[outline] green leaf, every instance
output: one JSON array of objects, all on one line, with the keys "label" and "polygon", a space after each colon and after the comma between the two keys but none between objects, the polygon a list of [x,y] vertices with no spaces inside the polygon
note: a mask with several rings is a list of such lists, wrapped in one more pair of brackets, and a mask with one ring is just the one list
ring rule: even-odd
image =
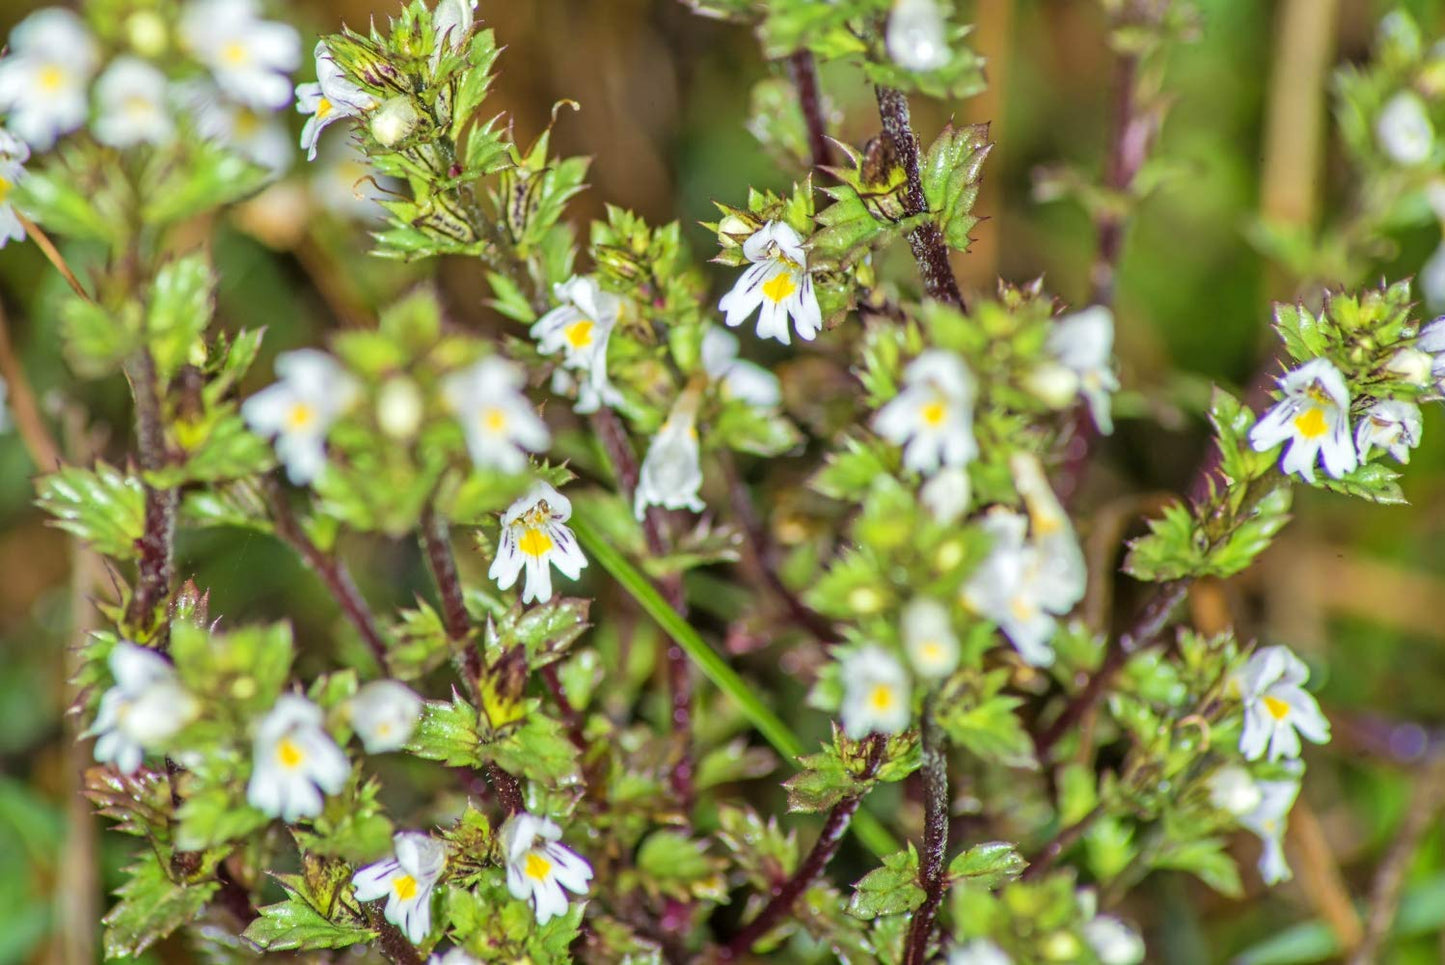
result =
[{"label": "green leaf", "polygon": [[260,917],[251,922],[242,936],[268,952],[338,948],[375,942],[377,936],[374,931],[351,923],[337,923],[330,921],[297,896],[284,901],[259,908]]},{"label": "green leaf", "polygon": [[578,772],[578,751],[559,721],[539,713],[532,713],[514,730],[498,741],[486,745],[483,752],[505,770],[545,784],[560,785],[576,780]]},{"label": "green leaf", "polygon": [[536,669],[563,658],[572,644],[591,626],[588,619],[591,601],[577,598],[561,598],[523,610],[519,604],[500,619],[488,621],[485,639],[486,652],[491,656],[516,646],[524,647],[530,668]]},{"label": "green leaf", "polygon": [[163,266],[158,272],[151,290],[146,317],[146,330],[149,345],[162,383],[168,382],[191,357],[199,339],[211,320],[214,283],[214,276],[205,255],[197,253],[182,257]]},{"label": "green leaf", "polygon": [[128,870],[128,880],[116,891],[121,901],[102,919],[105,926],[104,947],[107,958],[134,957],[181,926],[195,919],[204,909],[220,886],[213,880],[187,885],[172,881],[161,866],[159,857],[152,852]]},{"label": "green leaf", "polygon": [[140,308],[129,300],[118,310],[113,311],[78,296],[69,296],[60,306],[60,319],[63,349],[67,361],[76,373],[84,377],[98,378],[115,372],[140,343]]},{"label": "green leaf", "polygon": [[90,197],[79,186],[81,180],[59,163],[42,170],[28,170],[15,186],[15,203],[25,213],[50,231],[74,240],[88,239],[111,243],[115,241],[118,228],[95,207]]},{"label": "green leaf", "polygon": [[967,880],[990,890],[1018,877],[1028,864],[1018,852],[1015,846],[1007,842],[987,842],[970,848],[956,856],[947,868],[947,876],[950,882]]},{"label": "green leaf", "polygon": [[1324,474],[1317,475],[1317,480],[1323,487],[1345,494],[1359,497],[1384,505],[1402,505],[1407,503],[1398,481],[1401,473],[1382,462],[1372,462],[1360,466],[1342,478],[1336,479]]},{"label": "green leaf", "polygon": [[136,555],[136,543],[144,533],[144,494],[140,481],[104,463],[97,463],[94,471],[69,466],[38,480],[38,505],[56,520],[55,525],[84,541],[101,554],[122,560],[133,559]]},{"label": "green leaf", "polygon": [[1242,894],[1242,886],[1237,865],[1225,849],[1227,844],[1221,839],[1212,837],[1174,843],[1153,860],[1154,867],[1185,871],[1195,874],[1211,888],[1226,896],[1236,898]]},{"label": "green leaf", "polygon": [[654,832],[642,842],[635,859],[645,887],[650,891],[682,900],[692,899],[718,901],[726,896],[726,886],[723,874],[724,862],[708,855],[706,842],[696,841],[681,832],[665,829]]},{"label": "green leaf", "polygon": [[969,243],[968,233],[979,221],[970,214],[979,193],[983,163],[992,147],[988,142],[988,125],[968,125],[957,129],[950,122],[943,130],[927,152],[920,167],[920,173],[929,210],[937,215],[940,228],[948,245],[958,250],[967,250]]},{"label": "green leaf", "polygon": [[242,199],[259,190],[271,176],[270,172],[215,143],[197,140],[186,162],[171,166],[172,174],[155,190],[147,193],[142,210],[142,219],[146,224],[161,225],[186,219],[203,212],[213,210]]},{"label": "green leaf", "polygon": [[178,850],[201,851],[245,836],[268,823],[268,818],[258,810],[235,799],[225,786],[203,788],[190,793],[177,813],[178,823],[175,833],[175,845]]},{"label": "green leaf", "polygon": [[464,767],[477,767],[483,763],[479,755],[480,737],[477,711],[454,691],[451,701],[427,701],[421,719],[406,749],[420,758],[440,761],[449,766]]},{"label": "green leaf", "polygon": [[1176,503],[1164,508],[1161,516],[1149,521],[1150,534],[1131,541],[1123,567],[1124,571],[1136,579],[1150,581],[1164,581],[1176,579],[1198,572],[1203,566],[1207,549],[1206,537],[1196,526],[1194,516],[1185,503]]},{"label": "green leaf", "polygon": [[880,916],[901,914],[915,910],[923,903],[925,892],[918,884],[919,865],[917,852],[910,842],[906,850],[885,857],[883,867],[873,870],[857,883],[848,904],[847,913],[859,918],[872,919]]}]

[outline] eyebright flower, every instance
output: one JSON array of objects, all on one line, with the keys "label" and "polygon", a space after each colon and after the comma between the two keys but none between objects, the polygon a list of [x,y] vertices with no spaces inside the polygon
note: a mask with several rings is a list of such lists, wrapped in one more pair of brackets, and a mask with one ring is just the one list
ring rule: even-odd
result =
[{"label": "eyebright flower", "polygon": [[266,436],[276,436],[276,451],[292,482],[298,485],[310,484],[326,465],[325,440],[330,427],[358,398],[360,391],[357,381],[330,355],[315,349],[303,349],[278,355],[275,368],[281,380],[244,401],[240,413],[253,431]]},{"label": "eyebright flower", "polygon": [[889,55],[899,66],[912,71],[925,72],[935,70],[947,64],[950,58],[947,42],[945,20],[937,0],[895,0],[886,28],[886,45]]},{"label": "eyebright flower", "polygon": [[918,497],[937,523],[947,526],[957,521],[967,512],[971,498],[971,483],[967,469],[960,467],[949,467],[940,470],[931,476],[920,489]]},{"label": "eyebright flower", "polygon": [[571,514],[570,500],[548,484],[539,481],[527,495],[513,503],[503,517],[497,556],[489,570],[489,577],[497,582],[499,589],[506,590],[513,586],[524,568],[527,573],[521,601],[547,602],[552,596],[551,565],[572,580],[578,579],[587,562],[570,528],[565,525]]},{"label": "eyebright flower", "polygon": [[861,739],[875,733],[890,735],[899,733],[907,728],[911,719],[911,690],[905,669],[895,657],[876,646],[866,646],[844,658],[841,668],[844,694],[840,710],[840,715],[845,733],[852,739]]},{"label": "eyebright flower", "polygon": [[268,170],[274,176],[281,176],[290,165],[294,154],[292,137],[287,128],[272,115],[224,98],[219,91],[208,85],[192,85],[183,92],[182,98],[195,115],[197,128],[201,136],[231,150],[241,157]]},{"label": "eyebright flower", "polygon": [[875,414],[872,425],[888,441],[905,446],[903,455],[904,467],[927,476],[942,467],[964,467],[976,457],[978,450],[973,431],[973,412],[976,389],[975,380],[962,359],[950,352],[933,348],[920,354],[904,370],[902,391]]},{"label": "eyebright flower", "polygon": [[330,50],[324,42],[318,42],[314,51],[316,63],[317,81],[298,85],[295,90],[297,112],[310,115],[303,128],[300,141],[301,148],[307,151],[308,160],[316,160],[317,145],[321,132],[336,120],[357,115],[376,106],[375,99],[350,80],[336,63]]},{"label": "eyebright flower", "polygon": [[26,237],[25,229],[19,218],[10,196],[15,187],[25,176],[24,164],[30,154],[28,146],[4,129],[0,127],[0,249],[11,240],[21,241]]},{"label": "eyebright flower", "polygon": [[174,126],[166,104],[168,84],[164,74],[143,60],[129,55],[116,58],[99,78],[96,88],[98,118],[95,123],[95,136],[101,143],[122,148],[144,143],[161,144],[170,140],[174,134]]},{"label": "eyebright flower", "polygon": [[322,711],[311,701],[297,694],[283,694],[258,725],[253,745],[253,770],[247,792],[248,803],[270,816],[279,816],[288,823],[320,813],[324,805],[323,794],[339,794],[350,774],[350,761],[324,729]]},{"label": "eyebright flower", "polygon": [[126,641],[119,641],[108,657],[108,665],[115,684],[102,695],[95,723],[85,735],[98,738],[94,749],[95,759],[102,763],[113,763],[122,774],[134,773],[140,766],[145,751],[156,749],[193,719],[200,710],[196,698],[182,687],[170,663],[154,651]]},{"label": "eyebright flower", "polygon": [[704,370],[719,386],[724,397],[738,399],[756,408],[769,409],[778,406],[781,401],[781,388],[777,376],[761,366],[738,357],[740,344],[736,336],[721,327],[709,326],[705,331],[701,345],[701,359]]},{"label": "eyebright flower", "polygon": [[999,946],[987,939],[974,939],[966,944],[956,947],[948,954],[947,965],[1012,965],[1012,960]]},{"label": "eyebright flower", "polygon": [[80,18],[69,10],[52,7],[35,12],[20,23],[10,34],[8,55],[0,60],[0,112],[6,113],[8,129],[33,148],[44,151],[53,145],[58,136],[76,130],[85,123],[88,113],[87,88],[99,58],[98,45]]},{"label": "eyebright flower", "polygon": [[1120,919],[1110,915],[1098,915],[1083,925],[1083,937],[1103,965],[1137,965],[1145,959],[1146,947],[1137,933]]},{"label": "eyebright flower", "polygon": [[393,836],[393,857],[361,868],[352,878],[357,899],[364,902],[386,898],[384,913],[386,920],[399,927],[413,945],[422,944],[431,930],[431,901],[433,890],[446,864],[446,847],[425,833],[399,832]]},{"label": "eyebright flower", "polygon": [[1300,790],[1299,780],[1266,780],[1257,782],[1260,802],[1249,812],[1239,816],[1240,824],[1260,838],[1263,848],[1258,867],[1262,880],[1270,886],[1293,877],[1284,854],[1283,841],[1288,817]]},{"label": "eyebright flower", "polygon": [[607,371],[607,350],[611,334],[621,314],[624,302],[618,296],[602,290],[594,278],[586,276],[574,276],[566,282],[554,286],[554,295],[561,304],[544,315],[530,328],[530,336],[538,341],[538,351],[546,356],[563,352],[561,367],[586,373],[577,386],[577,401],[573,409],[580,413],[596,412],[600,406],[615,407],[621,403],[622,397],[609,381]]},{"label": "eyebright flower", "polygon": [[1110,393],[1117,391],[1120,383],[1110,367],[1114,333],[1114,319],[1111,311],[1105,306],[1093,306],[1059,319],[1050,332],[1047,341],[1047,349],[1061,365],[1077,377],[1078,390],[1084,395],[1095,423],[1101,433],[1109,434],[1112,430]]},{"label": "eyebright flower", "polygon": [[255,0],[191,0],[181,14],[180,34],[189,51],[210,70],[218,86],[230,97],[258,110],[275,110],[284,107],[293,95],[288,74],[300,67],[302,47],[299,33],[286,23],[260,20]]},{"label": "eyebright flower", "polygon": [[959,661],[959,642],[953,630],[948,609],[942,604],[929,598],[919,597],[909,602],[902,612],[901,622],[904,646],[914,670],[921,679],[938,681],[952,673]]},{"label": "eyebright flower", "polygon": [[459,53],[464,47],[470,36],[474,25],[476,0],[439,0],[432,15],[435,40],[431,61],[434,70],[444,50],[448,48],[455,53]]},{"label": "eyebright flower", "polygon": [[690,388],[684,391],[649,446],[641,467],[634,495],[634,515],[641,521],[649,505],[658,505],[668,509],[687,509],[699,513],[706,507],[698,495],[703,481],[696,418],[700,399],[700,388]]},{"label": "eyebright flower", "polygon": [[1393,96],[1385,105],[1376,121],[1376,134],[1386,155],[1400,165],[1417,165],[1429,159],[1433,149],[1435,134],[1425,103],[1419,96],[1410,91],[1401,91]]},{"label": "eyebright flower", "polygon": [[526,452],[542,452],[550,445],[551,439],[548,429],[521,391],[526,378],[518,366],[500,357],[488,356],[465,370],[447,375],[440,384],[443,397],[461,424],[473,463],[479,467],[490,467],[506,473],[520,473],[528,467]]},{"label": "eyebright flower", "polygon": [[400,749],[410,739],[419,721],[423,707],[423,700],[407,686],[395,680],[379,680],[364,685],[348,703],[351,722],[367,753],[382,753]]},{"label": "eyebright flower", "polygon": [[508,889],[514,898],[531,902],[538,925],[544,925],[554,917],[565,914],[568,903],[567,890],[580,897],[587,893],[593,872],[588,862],[561,842],[561,828],[550,819],[519,811],[508,818],[500,831],[500,841],[506,868]]},{"label": "eyebright flower", "polygon": [[791,344],[789,321],[790,317],[800,338],[811,341],[822,327],[822,316],[807,267],[806,253],[799,235],[785,222],[769,221],[743,243],[743,253],[752,264],[719,303],[728,327],[739,326],[761,308],[757,329],[759,338],[774,338],[786,345]]},{"label": "eyebright flower", "polygon": [[1318,745],[1330,739],[1330,726],[1315,699],[1301,687],[1308,680],[1308,667],[1285,646],[1270,646],[1257,651],[1247,661],[1237,680],[1244,711],[1244,724],[1239,748],[1247,760],[1258,760],[1267,754],[1270,761],[1298,757],[1301,750],[1300,735]]},{"label": "eyebright flower", "polygon": [[1336,479],[1356,469],[1358,460],[1349,425],[1350,395],[1344,379],[1332,363],[1325,359],[1315,359],[1287,373],[1279,379],[1282,397],[1252,429],[1249,437],[1252,447],[1259,452],[1269,451],[1286,441],[1290,443],[1280,466],[1285,473],[1298,473],[1308,482],[1314,483],[1314,466],[1322,459],[1326,472]]},{"label": "eyebright flower", "polygon": [[1415,404],[1398,400],[1386,399],[1375,403],[1366,411],[1357,428],[1355,437],[1360,461],[1366,462],[1373,448],[1384,448],[1401,464],[1409,463],[1410,449],[1418,445],[1421,431],[1421,412]]}]

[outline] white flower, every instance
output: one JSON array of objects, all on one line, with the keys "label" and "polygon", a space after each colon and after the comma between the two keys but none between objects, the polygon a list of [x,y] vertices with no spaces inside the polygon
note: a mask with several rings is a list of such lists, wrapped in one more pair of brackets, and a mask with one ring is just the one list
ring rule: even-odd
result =
[{"label": "white flower", "polygon": [[420,719],[423,707],[423,700],[408,687],[394,680],[381,680],[365,684],[348,703],[351,723],[368,753],[382,753],[399,749],[410,739]]},{"label": "white flower", "polygon": [[1247,760],[1257,760],[1268,754],[1269,761],[1298,757],[1301,750],[1300,735],[1317,744],[1328,742],[1330,735],[1329,722],[1321,712],[1315,699],[1301,687],[1308,678],[1308,667],[1285,646],[1271,646],[1259,650],[1250,657],[1236,680],[1244,708],[1244,724],[1239,748]]},{"label": "white flower", "polygon": [[930,477],[919,490],[920,501],[938,523],[945,526],[950,525],[962,518],[967,511],[971,500],[971,482],[967,469],[961,467],[943,468]]},{"label": "white flower", "polygon": [[963,467],[975,458],[978,451],[973,432],[973,411],[977,383],[961,358],[944,350],[930,349],[916,357],[904,371],[902,390],[875,415],[872,423],[875,431],[894,444],[904,445],[904,467],[928,476],[942,467]]},{"label": "white flower", "polygon": [[1445,310],[1445,242],[1441,242],[1421,268],[1416,278],[1416,285],[1427,307],[1433,311]]},{"label": "white flower", "polygon": [[183,99],[194,113],[198,131],[202,136],[231,150],[241,157],[266,169],[274,176],[279,176],[290,166],[294,152],[292,137],[285,125],[272,115],[226,99],[214,87],[192,85],[183,92]]},{"label": "white flower", "polygon": [[757,329],[759,338],[774,338],[786,345],[791,344],[789,321],[790,317],[800,338],[811,341],[822,327],[822,316],[807,267],[806,254],[799,235],[784,222],[769,221],[743,243],[743,253],[752,264],[742,275],[729,293],[720,300],[719,309],[725,313],[725,322],[730,328],[740,325],[761,308]]},{"label": "white flower", "polygon": [[374,98],[349,79],[335,61],[331,52],[324,42],[318,42],[314,52],[316,63],[317,81],[298,85],[295,90],[296,108],[300,113],[310,115],[303,128],[300,141],[301,148],[307,151],[308,160],[316,160],[317,145],[321,132],[336,120],[357,115],[376,106]]},{"label": "white flower", "polygon": [[1050,331],[1047,341],[1047,349],[1059,363],[1077,376],[1079,388],[1088,403],[1093,420],[1101,433],[1108,434],[1112,431],[1110,394],[1118,389],[1120,383],[1110,367],[1114,332],[1114,319],[1111,311],[1105,306],[1093,306],[1059,319]]},{"label": "white flower", "polygon": [[908,70],[923,72],[935,70],[947,64],[951,56],[947,43],[945,18],[937,0],[895,0],[886,28],[886,46],[890,57],[900,66]]},{"label": "white flower", "polygon": [[1361,463],[1367,460],[1373,448],[1386,449],[1400,464],[1409,463],[1410,449],[1419,444],[1421,429],[1421,411],[1415,404],[1397,400],[1387,399],[1375,403],[1365,413],[1356,429],[1356,444]]},{"label": "white flower", "polygon": [[244,401],[240,413],[253,431],[265,436],[276,436],[276,451],[292,482],[298,485],[308,484],[318,476],[326,463],[325,440],[330,427],[358,398],[360,391],[358,382],[331,356],[319,350],[303,349],[279,355],[274,366],[281,380]]},{"label": "white flower", "polygon": [[897,658],[875,646],[866,646],[844,657],[841,668],[844,693],[840,713],[845,733],[853,739],[861,739],[875,733],[896,734],[907,728],[911,719],[911,691],[905,670]]},{"label": "white flower", "polygon": [[253,770],[247,791],[248,803],[270,816],[279,816],[288,823],[321,813],[324,802],[322,792],[335,795],[345,786],[351,767],[349,760],[324,728],[322,711],[311,701],[297,694],[283,694],[258,725],[253,744]]},{"label": "white flower", "polygon": [[28,145],[0,127],[0,249],[11,240],[21,241],[27,236],[10,196],[13,190],[25,176],[24,163],[30,157]]},{"label": "white flower", "polygon": [[1301,788],[1298,780],[1266,780],[1257,782],[1260,798],[1255,808],[1239,817],[1240,824],[1260,838],[1263,850],[1257,867],[1264,882],[1270,886],[1293,877],[1283,851],[1283,837],[1286,830],[1286,820]]},{"label": "white flower", "polygon": [[1406,347],[1396,351],[1386,366],[1386,370],[1403,381],[1416,386],[1425,387],[1432,383],[1432,371],[1434,360],[1431,354],[1416,347]]},{"label": "white flower", "polygon": [[446,847],[423,832],[400,832],[393,836],[394,857],[366,866],[355,873],[352,880],[358,901],[369,901],[386,898],[384,913],[386,920],[399,927],[413,945],[422,944],[431,930],[431,899],[434,888],[446,864]]},{"label": "white flower", "polygon": [[704,370],[720,387],[723,396],[738,399],[756,408],[774,408],[781,403],[781,388],[777,376],[761,366],[739,358],[739,341],[735,335],[723,328],[708,325],[701,344],[701,359]]},{"label": "white flower", "polygon": [[637,519],[642,520],[649,505],[656,505],[673,510],[685,508],[699,513],[706,507],[698,495],[703,481],[696,418],[700,397],[699,393],[690,388],[684,391],[650,444],[640,469],[638,482],[634,494],[634,513]]},{"label": "white flower", "polygon": [[546,426],[521,391],[526,378],[518,366],[497,356],[488,356],[467,369],[447,375],[441,382],[442,395],[462,426],[473,463],[479,467],[490,467],[508,473],[520,473],[528,466],[526,452],[542,452],[550,445],[551,437]]},{"label": "white flower", "polygon": [[1259,807],[1263,797],[1260,786],[1247,769],[1235,763],[1220,768],[1207,781],[1211,804],[1217,809],[1238,819]]},{"label": "white flower", "polygon": [[1082,931],[1084,938],[1103,965],[1137,965],[1144,960],[1146,949],[1144,943],[1137,933],[1116,916],[1100,915],[1084,924]]},{"label": "white flower", "polygon": [[510,816],[500,831],[500,841],[506,867],[508,888],[513,897],[532,904],[538,924],[545,924],[554,917],[565,914],[568,903],[567,890],[578,896],[586,895],[593,872],[588,862],[568,847],[560,843],[561,829],[554,821],[525,812],[519,812]]},{"label": "white flower", "polygon": [[6,126],[19,138],[38,150],[48,149],[60,135],[74,131],[85,123],[88,113],[87,88],[100,56],[96,41],[77,14],[51,6],[29,16],[11,31],[8,56],[0,60],[0,112],[7,112]]},{"label": "white flower", "polygon": [[901,619],[904,647],[918,676],[926,680],[938,680],[950,675],[958,665],[960,646],[952,627],[948,608],[933,599],[918,597],[909,602],[903,610]]},{"label": "white flower", "polygon": [[113,648],[107,661],[114,683],[102,696],[95,722],[85,736],[98,738],[94,750],[95,759],[102,763],[113,763],[121,773],[130,774],[139,769],[145,751],[157,749],[199,713],[199,703],[179,682],[171,664],[154,651],[126,641],[120,641]]},{"label": "white flower", "polygon": [[561,304],[532,325],[529,335],[538,341],[538,351],[546,356],[563,352],[561,367],[587,373],[577,386],[578,399],[573,409],[580,413],[596,412],[600,406],[616,407],[623,399],[609,381],[607,371],[607,350],[611,334],[621,314],[623,302],[618,296],[602,290],[594,278],[575,275],[566,282],[554,286],[554,295]]},{"label": "white flower", "polygon": [[1393,96],[1385,105],[1376,121],[1376,134],[1385,153],[1393,160],[1402,165],[1416,165],[1428,160],[1432,152],[1435,134],[1426,106],[1419,96],[1410,91],[1401,91]]},{"label": "white flower", "polygon": [[1012,960],[998,945],[986,939],[974,939],[965,945],[959,946],[950,951],[946,965],[1012,965]]},{"label": "white flower", "polygon": [[144,143],[163,144],[174,136],[174,125],[166,104],[168,85],[165,75],[143,60],[129,55],[115,58],[96,83],[98,117],[95,123],[95,136],[100,142],[122,148]]},{"label": "white flower", "polygon": [[260,20],[254,0],[190,0],[180,16],[180,35],[191,53],[210,70],[217,84],[229,96],[257,110],[277,110],[289,102],[293,92],[288,74],[300,66],[302,52],[300,34],[286,23]]},{"label": "white flower", "polygon": [[474,25],[476,0],[438,0],[433,15],[433,25],[435,40],[431,61],[434,70],[445,48],[449,47],[452,52],[460,52],[464,47],[471,34]]},{"label": "white flower", "polygon": [[1289,446],[1280,466],[1286,474],[1298,473],[1308,482],[1314,482],[1314,466],[1322,458],[1326,472],[1336,479],[1354,470],[1358,463],[1349,423],[1350,396],[1342,375],[1327,359],[1315,359],[1287,373],[1279,379],[1282,397],[1251,430],[1249,438],[1253,448],[1260,452],[1268,451],[1288,440]]},{"label": "white flower", "polygon": [[524,567],[527,573],[521,601],[547,602],[553,594],[550,567],[554,566],[569,579],[576,580],[587,562],[570,528],[564,524],[571,514],[571,501],[548,484],[539,481],[527,495],[513,503],[503,517],[497,556],[489,570],[489,577],[497,582],[499,589],[506,590],[513,586]]}]

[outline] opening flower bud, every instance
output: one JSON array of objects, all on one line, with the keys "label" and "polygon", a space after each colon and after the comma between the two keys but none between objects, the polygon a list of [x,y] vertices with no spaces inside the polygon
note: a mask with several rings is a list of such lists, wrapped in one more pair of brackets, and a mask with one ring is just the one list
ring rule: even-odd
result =
[{"label": "opening flower bud", "polygon": [[389,99],[380,106],[372,117],[370,128],[373,136],[383,147],[392,147],[410,135],[416,128],[419,122],[418,112],[409,97],[397,96]]},{"label": "opening flower bud", "polygon": [[1430,385],[1431,380],[1432,358],[1428,353],[1416,348],[1405,348],[1397,351],[1386,365],[1386,370],[1403,381],[1422,387]]},{"label": "opening flower bud", "polygon": [[1038,365],[1024,377],[1024,387],[1034,396],[1052,409],[1060,410],[1066,408],[1072,404],[1079,391],[1079,378],[1074,371],[1060,363],[1049,361]]},{"label": "opening flower bud", "polygon": [[377,402],[377,419],[379,427],[388,436],[397,440],[408,440],[414,437],[420,426],[423,414],[423,401],[420,391],[413,380],[404,376],[397,376],[387,381],[381,388]]}]

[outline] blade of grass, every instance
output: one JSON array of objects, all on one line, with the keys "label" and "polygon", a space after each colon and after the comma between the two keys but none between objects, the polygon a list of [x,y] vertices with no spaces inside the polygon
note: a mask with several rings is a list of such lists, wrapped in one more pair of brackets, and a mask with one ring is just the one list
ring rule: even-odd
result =
[{"label": "blade of grass", "polygon": [[[580,512],[568,522],[588,555],[614,578],[638,603],[666,634],[672,638],[709,679],[735,702],[744,715],[771,745],[792,764],[806,752],[802,744],[785,723],[764,704],[749,686],[662,597],[649,580],[608,543]],[[901,847],[876,817],[861,809],[852,819],[851,828],[862,843],[881,858],[894,853]]]}]

